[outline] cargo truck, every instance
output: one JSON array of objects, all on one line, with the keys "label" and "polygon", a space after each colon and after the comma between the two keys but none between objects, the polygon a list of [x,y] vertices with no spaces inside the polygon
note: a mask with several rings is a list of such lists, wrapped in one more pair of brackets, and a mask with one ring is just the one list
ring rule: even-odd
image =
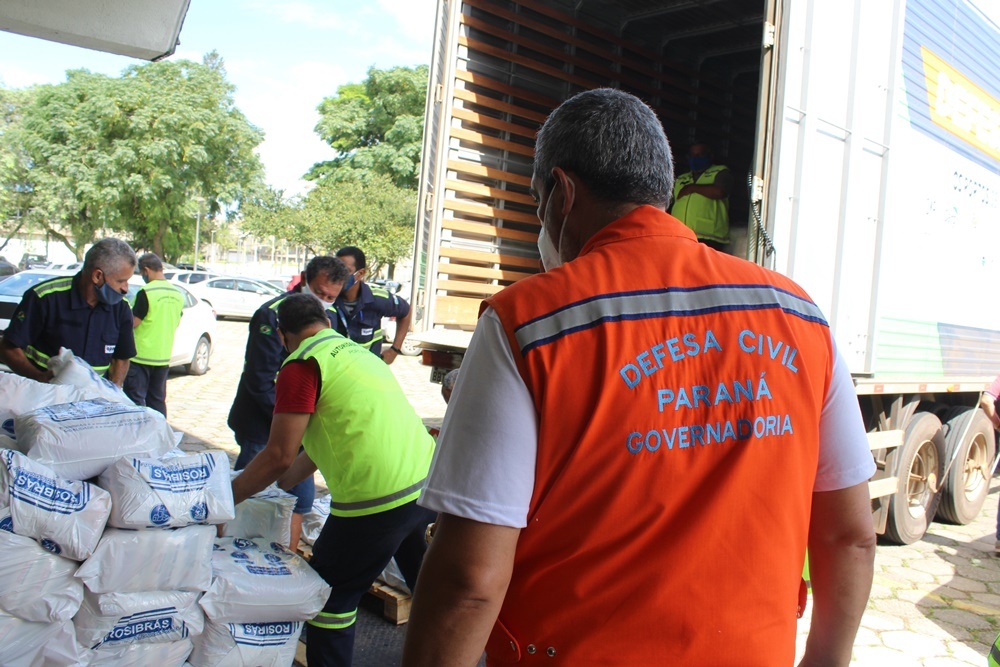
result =
[{"label": "cargo truck", "polygon": [[920,540],[932,518],[966,524],[980,512],[995,464],[996,440],[989,421],[977,405],[981,392],[1000,370],[1000,309],[996,305],[1000,269],[1000,30],[972,1],[956,0],[441,0],[438,9],[428,97],[413,272],[414,334],[436,379],[461,362],[483,298],[540,269],[536,247],[539,224],[528,190],[535,132],[550,111],[576,92],[607,85],[641,96],[657,112],[678,156],[695,140],[710,143],[743,185],[731,194],[732,252],[788,275],[806,288],[828,317],[838,346],[851,368],[878,471],[869,484],[877,530],[899,544]]}]

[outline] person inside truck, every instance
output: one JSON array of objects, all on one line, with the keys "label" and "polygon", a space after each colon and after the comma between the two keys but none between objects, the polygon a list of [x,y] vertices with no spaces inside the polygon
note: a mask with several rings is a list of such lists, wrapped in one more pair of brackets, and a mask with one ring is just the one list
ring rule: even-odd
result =
[{"label": "person inside truck", "polygon": [[729,198],[733,183],[732,174],[726,166],[715,164],[710,146],[702,141],[690,145],[687,155],[688,172],[681,174],[674,183],[674,194],[671,214],[695,232],[699,241],[721,252],[730,243],[729,226]]},{"label": "person inside truck", "polygon": [[403,666],[475,665],[485,647],[488,665],[554,659],[565,665],[792,665],[796,651],[796,610],[807,545],[813,593],[813,618],[802,665],[847,665],[872,583],[875,545],[867,482],[875,469],[850,374],[819,308],[787,277],[699,244],[693,232],[664,211],[673,190],[671,152],[658,117],[642,100],[620,90],[599,89],[577,94],[552,112],[537,134],[532,187],[542,228],[538,246],[548,270],[516,282],[486,300],[448,409],[420,504],[441,514],[415,590],[403,656]]},{"label": "person inside truck", "polygon": [[[402,346],[409,329],[412,313],[410,306],[405,300],[379,286],[371,287],[364,281],[368,271],[364,252],[358,247],[346,246],[337,251],[336,256],[346,264],[350,273],[347,285],[335,303],[334,308],[338,315],[339,322],[335,327],[338,332],[366,348],[390,365],[402,351]],[[382,319],[393,316],[397,320],[394,338],[387,349],[383,352],[384,334]]]}]

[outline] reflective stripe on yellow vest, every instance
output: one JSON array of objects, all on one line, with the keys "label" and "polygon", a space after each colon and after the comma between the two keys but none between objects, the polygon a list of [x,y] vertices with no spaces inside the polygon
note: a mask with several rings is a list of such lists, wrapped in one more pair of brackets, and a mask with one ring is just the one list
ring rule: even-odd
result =
[{"label": "reflective stripe on yellow vest", "polygon": [[991,648],[988,658],[988,667],[1000,667],[1000,636],[998,636]]},{"label": "reflective stripe on yellow vest", "polygon": [[314,358],[321,373],[321,384],[315,412],[310,418],[302,443],[307,453],[323,475],[331,492],[330,513],[336,516],[362,516],[389,510],[414,500],[419,496],[430,464],[434,443],[387,365],[362,347],[330,329],[326,329],[305,340],[284,364]]},{"label": "reflective stripe on yellow vest", "polygon": [[683,174],[676,180],[674,190],[674,201],[671,214],[695,232],[700,240],[709,240],[724,244],[729,242],[729,199],[714,199],[698,194],[694,194],[678,199],[679,191],[688,185],[710,185],[714,183],[718,174],[728,168],[717,164],[705,170],[695,182],[691,172]]},{"label": "reflective stripe on yellow vest", "polygon": [[172,351],[175,332],[179,324],[184,303],[184,298],[179,289],[166,280],[155,280],[150,282],[141,289],[146,294],[148,302],[148,312],[134,332],[137,354],[131,361],[150,366],[169,366]]}]

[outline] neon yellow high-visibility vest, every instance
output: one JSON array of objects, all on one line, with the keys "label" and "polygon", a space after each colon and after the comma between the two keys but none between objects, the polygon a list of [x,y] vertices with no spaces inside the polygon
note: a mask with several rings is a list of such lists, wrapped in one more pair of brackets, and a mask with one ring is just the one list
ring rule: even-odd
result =
[{"label": "neon yellow high-visibility vest", "polygon": [[370,515],[397,507],[416,499],[422,489],[433,454],[434,441],[425,428],[387,365],[364,348],[330,329],[324,329],[301,343],[300,347],[286,359],[285,364],[315,358],[321,374],[321,385],[315,413],[311,416],[302,442],[304,449],[323,475],[331,492],[330,514],[344,517]]},{"label": "neon yellow high-visibility vest", "polygon": [[674,203],[670,213],[695,232],[699,239],[705,239],[724,244],[729,242],[729,198],[714,199],[698,194],[687,195],[679,200],[677,197],[681,189],[687,185],[710,185],[715,183],[716,176],[727,167],[720,165],[714,165],[705,170],[696,181],[690,172],[683,174],[675,180],[674,193]]},{"label": "neon yellow high-visibility vest", "polygon": [[164,366],[169,365],[173,347],[174,336],[180,321],[185,298],[178,288],[166,280],[152,280],[139,291],[145,292],[148,302],[148,312],[134,332],[137,354],[131,361],[150,366]]}]

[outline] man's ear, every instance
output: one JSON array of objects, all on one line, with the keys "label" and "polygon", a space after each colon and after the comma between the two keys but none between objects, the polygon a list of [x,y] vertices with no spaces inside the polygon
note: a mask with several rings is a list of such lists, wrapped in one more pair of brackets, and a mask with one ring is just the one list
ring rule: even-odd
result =
[{"label": "man's ear", "polygon": [[559,204],[559,211],[560,215],[565,216],[571,212],[575,204],[576,184],[565,170],[560,167],[554,167],[552,171],[552,176],[554,181],[553,190],[557,185],[561,186],[562,198]]}]

